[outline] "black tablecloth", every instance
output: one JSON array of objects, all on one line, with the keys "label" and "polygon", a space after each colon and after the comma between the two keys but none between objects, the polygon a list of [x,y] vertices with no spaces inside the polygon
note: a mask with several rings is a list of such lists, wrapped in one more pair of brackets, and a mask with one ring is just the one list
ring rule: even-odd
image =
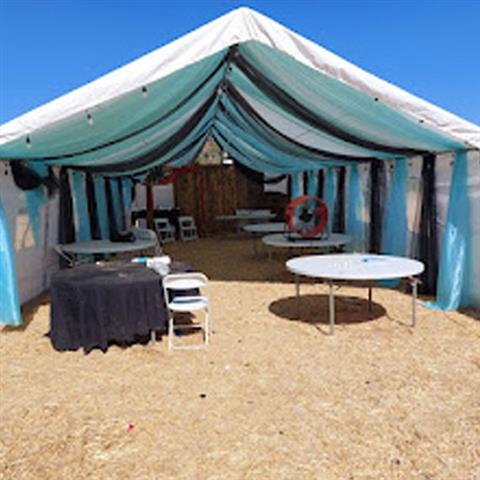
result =
[{"label": "black tablecloth", "polygon": [[[110,344],[129,344],[147,338],[151,330],[166,332],[168,319],[160,276],[152,270],[143,265],[117,262],[100,265],[85,265],[57,272],[52,278],[51,287],[51,326],[49,334],[53,347],[57,350],[76,350],[82,347],[87,353],[96,346],[105,352]],[[172,273],[190,270],[186,264],[172,263]]]}]

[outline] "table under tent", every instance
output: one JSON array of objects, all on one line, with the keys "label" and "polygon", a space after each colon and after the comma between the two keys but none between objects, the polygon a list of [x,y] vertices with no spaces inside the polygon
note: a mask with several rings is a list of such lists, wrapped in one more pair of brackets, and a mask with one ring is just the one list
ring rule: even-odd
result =
[{"label": "table under tent", "polygon": [[[332,211],[336,196],[344,198],[344,230],[352,239],[352,250],[416,257],[425,264],[422,291],[437,296],[432,308],[455,309],[464,306],[480,306],[480,262],[473,262],[480,254],[480,128],[370,74],[264,16],[242,7],[139,59],[0,127],[0,159],[5,163],[0,182],[0,323],[17,325],[21,323],[19,303],[26,298],[23,288],[37,276],[48,276],[44,269],[29,270],[17,238],[19,197],[26,206],[36,242],[29,259],[49,257],[52,243],[107,238],[125,221],[121,213],[129,209],[131,187],[155,166],[181,167],[193,161],[210,136],[239,164],[267,175],[290,174],[293,197],[306,193],[317,193],[319,181],[326,201]],[[412,174],[418,172],[418,209],[413,216],[409,211]],[[17,185],[25,189],[23,195],[12,183],[11,169]]]}]

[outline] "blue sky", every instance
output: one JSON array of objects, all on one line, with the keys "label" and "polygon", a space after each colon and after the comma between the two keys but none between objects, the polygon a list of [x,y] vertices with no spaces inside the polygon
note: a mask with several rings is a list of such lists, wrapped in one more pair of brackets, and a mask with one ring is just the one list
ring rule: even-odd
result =
[{"label": "blue sky", "polygon": [[480,124],[480,0],[396,0],[371,1],[341,0],[333,1],[279,0],[250,1],[212,0],[208,1],[120,0],[0,0],[0,124],[102,75],[239,6],[248,6],[259,11],[371,72],[407,90],[475,123]]}]

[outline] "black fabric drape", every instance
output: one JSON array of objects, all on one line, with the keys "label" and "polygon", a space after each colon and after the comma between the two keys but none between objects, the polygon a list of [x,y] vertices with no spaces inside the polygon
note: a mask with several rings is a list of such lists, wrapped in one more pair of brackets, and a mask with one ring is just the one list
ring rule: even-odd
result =
[{"label": "black fabric drape", "polygon": [[101,239],[101,235],[97,209],[93,177],[90,173],[86,173],[86,192],[88,208],[89,220],[91,232],[92,239],[96,240]]},{"label": "black fabric drape", "polygon": [[309,178],[308,172],[303,172],[303,181],[302,185],[303,189],[303,193],[304,195],[308,194],[308,176]]},{"label": "black fabric drape", "polygon": [[435,172],[436,156],[432,154],[423,156],[423,162],[421,176],[422,199],[419,230],[418,247],[418,259],[425,264],[425,270],[420,277],[421,281],[419,288],[420,293],[427,294],[435,294],[438,271],[439,254],[438,249],[437,222],[437,208],[435,182]]},{"label": "black fabric drape", "polygon": [[59,216],[58,239],[60,244],[70,243],[75,241],[75,232],[73,210],[73,204],[70,187],[68,171],[66,168],[62,168],[60,171],[59,200]]},{"label": "black fabric drape", "polygon": [[322,199],[323,199],[324,191],[324,170],[322,169],[320,169],[318,173],[318,185],[317,196]]},{"label": "black fabric drape", "polygon": [[43,185],[47,190],[49,197],[52,197],[59,187],[59,183],[53,171],[52,167],[48,167],[46,176],[39,175],[36,171],[29,167],[28,163],[20,160],[10,161],[10,165],[13,179],[16,186],[21,189],[27,191],[35,189]]},{"label": "black fabric drape", "polygon": [[116,223],[114,210],[113,203],[112,192],[111,188],[112,188],[110,179],[106,178],[105,181],[105,192],[107,207],[108,218],[110,234],[110,240],[114,240],[119,237],[119,232]]},{"label": "black fabric drape", "polygon": [[116,182],[116,187],[118,190],[118,194],[120,199],[121,215],[121,225],[120,227],[122,231],[126,230],[126,225],[125,220],[126,214],[126,210],[123,193],[122,190],[122,184],[121,179],[116,179],[115,184]]},{"label": "black fabric drape", "polygon": [[371,162],[370,177],[370,192],[371,196],[370,201],[370,253],[380,253],[382,240],[384,205],[385,205],[386,175],[385,165],[383,161],[379,160],[374,160]]},{"label": "black fabric drape", "polygon": [[37,188],[43,184],[43,180],[41,176],[36,172],[28,167],[23,161],[12,161],[10,163],[12,175],[15,185],[19,188],[26,191],[32,190]]},{"label": "black fabric drape", "polygon": [[346,167],[339,167],[337,170],[337,190],[332,229],[333,232],[338,233],[345,233],[345,189]]}]

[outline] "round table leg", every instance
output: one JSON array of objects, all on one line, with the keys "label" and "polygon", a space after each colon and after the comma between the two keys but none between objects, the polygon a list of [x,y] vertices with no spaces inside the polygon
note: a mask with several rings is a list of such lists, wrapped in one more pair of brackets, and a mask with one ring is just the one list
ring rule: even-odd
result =
[{"label": "round table leg", "polygon": [[417,290],[418,283],[417,279],[413,278],[411,279],[412,293],[412,327],[416,327],[416,310]]},{"label": "round table leg", "polygon": [[300,282],[299,275],[295,275],[296,293],[296,306],[297,318],[300,318],[300,311],[299,313],[300,305],[299,301],[300,291]]},{"label": "round table leg", "polygon": [[333,282],[334,281],[330,280],[328,281],[329,287],[329,317],[330,331],[330,335],[334,335],[335,315],[335,304],[334,297]]}]

